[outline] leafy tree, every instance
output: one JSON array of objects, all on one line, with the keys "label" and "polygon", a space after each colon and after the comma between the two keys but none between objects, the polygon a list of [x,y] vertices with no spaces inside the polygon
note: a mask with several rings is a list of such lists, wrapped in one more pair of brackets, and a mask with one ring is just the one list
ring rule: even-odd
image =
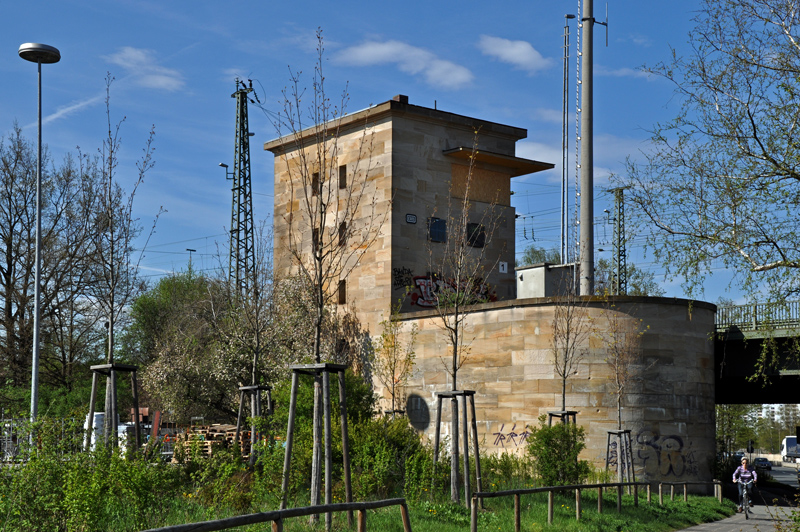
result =
[{"label": "leafy tree", "polygon": [[[627,291],[626,295],[633,296],[652,296],[661,297],[665,294],[665,290],[656,282],[655,276],[652,272],[641,269],[632,263],[626,263],[627,281]],[[613,273],[613,266],[608,259],[601,258],[596,265],[595,274],[595,290],[598,295],[605,295],[611,292]]]},{"label": "leafy tree", "polygon": [[556,264],[561,264],[561,258],[560,251],[555,247],[548,250],[531,243],[524,251],[523,256],[516,260],[516,265],[517,267],[542,263],[546,262]]},{"label": "leafy tree", "polygon": [[718,450],[730,454],[740,449],[747,447],[747,442],[751,439],[755,439],[754,421],[756,417],[757,405],[740,405],[722,404],[716,406],[716,429]]},{"label": "leafy tree", "polygon": [[[628,283],[627,295],[638,296],[663,296],[665,292],[657,282],[653,273],[642,269],[631,263],[627,263],[626,268]],[[560,251],[556,248],[546,249],[533,244],[526,248],[521,258],[516,260],[517,267],[528,265],[543,263],[561,264]],[[610,293],[613,273],[613,264],[608,259],[600,258],[597,263],[595,269],[595,292],[599,295],[605,295]]]},{"label": "leafy tree", "polygon": [[582,483],[589,475],[591,468],[588,462],[578,458],[580,453],[585,447],[585,428],[572,423],[556,423],[548,426],[546,416],[542,415],[539,419],[539,427],[530,427],[527,452],[535,461],[534,467],[539,477],[542,486],[572,485]]},{"label": "leafy tree", "polygon": [[414,323],[408,332],[408,340],[403,344],[402,336],[404,325],[400,318],[400,306],[403,301],[398,301],[393,307],[389,318],[381,322],[382,333],[374,342],[375,349],[374,374],[389,392],[391,410],[393,419],[399,405],[403,404],[404,398],[404,390],[412,371],[415,358],[414,346],[419,327]]},{"label": "leafy tree", "polygon": [[646,233],[657,258],[668,268],[668,273],[685,278],[689,290],[698,290],[711,269],[721,266],[737,272],[736,281],[747,291],[765,285],[778,300],[800,291],[800,236],[795,219],[800,203],[800,149],[796,132],[800,117],[800,42],[796,28],[800,27],[800,12],[794,2],[779,0],[704,0],[700,5],[693,30],[689,33],[690,55],[674,57],[645,70],[672,83],[681,108],[673,120],[655,125],[652,132],[653,149],[642,164],[630,161],[625,176],[616,176],[617,184],[630,187],[625,196],[641,214],[637,227]]}]

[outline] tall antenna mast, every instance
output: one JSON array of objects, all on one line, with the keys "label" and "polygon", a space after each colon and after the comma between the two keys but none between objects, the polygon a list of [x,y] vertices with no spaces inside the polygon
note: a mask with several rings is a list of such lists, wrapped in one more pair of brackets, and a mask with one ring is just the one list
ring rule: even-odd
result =
[{"label": "tall antenna mast", "polygon": [[565,14],[564,39],[563,72],[562,117],[562,160],[561,205],[561,221],[560,225],[561,233],[561,241],[560,256],[562,264],[569,264],[569,204],[568,193],[569,185],[568,181],[569,177],[568,164],[568,127],[569,65],[569,20],[576,17],[572,14]]},{"label": "tall antenna mast", "polygon": [[253,92],[251,80],[249,86],[237,78],[236,83],[237,90],[230,96],[236,99],[236,131],[234,165],[233,171],[229,176],[232,181],[232,206],[229,253],[229,281],[239,294],[247,297],[248,289],[254,274],[255,265],[252,198],[251,171],[249,141],[250,135],[248,121],[248,94]]}]

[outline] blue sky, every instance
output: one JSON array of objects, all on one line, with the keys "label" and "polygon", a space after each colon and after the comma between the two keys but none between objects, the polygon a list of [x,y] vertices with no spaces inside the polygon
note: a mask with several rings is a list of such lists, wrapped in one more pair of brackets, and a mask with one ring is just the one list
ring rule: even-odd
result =
[{"label": "blue sky", "polygon": [[[17,57],[19,44],[39,41],[61,49],[61,63],[43,66],[45,141],[56,160],[77,147],[93,153],[105,137],[104,79],[107,71],[116,78],[111,91],[112,118],[127,118],[122,127],[123,152],[118,177],[123,186],[131,182],[150,127],[155,126],[155,164],[136,197],[136,212],[146,227],[162,205],[167,212],[162,215],[142,263],[143,273],[154,277],[187,267],[191,247],[195,269],[210,269],[216,266],[217,243],[225,249],[230,218],[231,191],[219,162],[233,164],[235,109],[232,97],[235,76],[252,79],[267,110],[278,111],[290,68],[311,72],[315,58],[315,31],[320,26],[325,36],[328,88],[336,93],[349,83],[351,112],[405,93],[413,103],[528,129],[528,139],[518,143],[518,156],[555,163],[557,169],[513,181],[514,204],[519,214],[517,252],[532,242],[547,248],[558,245],[562,80],[562,49],[565,13],[578,13],[578,3],[541,0],[522,2],[436,2],[370,3],[341,0],[337,2],[173,2],[64,0],[47,2],[33,1],[0,3],[0,15],[6,23],[0,41],[0,132],[8,132],[16,120],[33,141],[36,134],[36,66]],[[648,129],[677,111],[668,82],[645,76],[638,67],[669,59],[672,47],[684,51],[696,1],[657,2],[616,0],[609,3],[608,48],[602,26],[595,29],[595,215],[599,218],[611,199],[603,192],[609,172],[623,172],[625,159],[647,149]],[[260,147],[277,135],[266,114],[250,107],[251,147],[255,217],[272,220],[272,157]],[[707,285],[705,299],[713,301],[725,291],[725,271]],[[656,272],[660,269],[635,246],[629,248],[629,261]],[[596,228],[597,248],[610,249],[611,227]],[[668,296],[683,296],[679,282],[667,282]],[[605,5],[595,2],[595,17],[605,18]],[[571,21],[573,56],[577,29]],[[574,116],[570,120],[570,137],[574,139]],[[574,63],[569,76],[575,81]]]}]

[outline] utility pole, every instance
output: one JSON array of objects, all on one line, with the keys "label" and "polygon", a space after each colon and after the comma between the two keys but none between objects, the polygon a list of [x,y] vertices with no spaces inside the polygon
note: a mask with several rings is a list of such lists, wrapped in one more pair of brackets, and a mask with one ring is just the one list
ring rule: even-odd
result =
[{"label": "utility pole", "polygon": [[253,134],[249,132],[248,117],[248,96],[253,90],[251,80],[248,86],[237,78],[236,83],[237,90],[230,96],[236,99],[236,131],[234,164],[233,173],[225,175],[232,180],[232,210],[230,232],[229,261],[229,282],[241,296],[248,297],[249,287],[254,274],[255,266],[251,173],[249,139]]},{"label": "utility pole", "polygon": [[614,198],[614,207],[615,211],[614,224],[613,257],[612,256],[613,266],[612,294],[616,295],[627,295],[627,274],[625,230],[624,193],[625,187],[613,188]]},{"label": "utility pole", "polygon": [[583,0],[583,7],[581,19],[581,94],[580,117],[581,128],[580,133],[580,174],[581,178],[580,201],[580,244],[579,248],[580,280],[580,295],[591,295],[594,291],[594,242],[593,219],[594,208],[593,199],[593,30],[594,23],[593,8],[593,0]]}]

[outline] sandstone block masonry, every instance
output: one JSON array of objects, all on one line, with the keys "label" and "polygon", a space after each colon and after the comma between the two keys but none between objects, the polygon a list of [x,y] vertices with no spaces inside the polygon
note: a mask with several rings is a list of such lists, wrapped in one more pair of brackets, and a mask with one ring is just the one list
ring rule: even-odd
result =
[{"label": "sandstone block masonry", "polygon": [[[587,303],[588,321],[596,333],[590,334],[581,348],[585,354],[576,375],[567,380],[566,408],[578,412],[577,422],[587,429],[587,447],[582,456],[602,468],[605,464],[608,431],[617,429],[616,395],[612,392],[608,345],[599,336],[611,314],[622,320],[641,320],[644,332],[639,367],[644,371],[624,396],[622,414],[623,428],[631,430],[636,478],[651,481],[709,481],[715,450],[713,350],[712,336],[715,307],[708,303],[668,298],[614,297],[609,300],[595,298]],[[561,381],[554,369],[552,349],[554,299],[541,298],[490,303],[478,306],[468,320],[465,334],[472,341],[463,366],[458,374],[459,389],[474,389],[480,446],[490,452],[524,452],[529,426],[537,424],[539,416],[561,408]],[[435,392],[451,389],[445,367],[451,352],[434,313],[416,311],[404,318],[419,325],[416,366],[408,390],[407,408],[412,424],[429,437],[433,437],[436,405]],[[449,407],[443,411],[443,434],[449,434]]]}]

